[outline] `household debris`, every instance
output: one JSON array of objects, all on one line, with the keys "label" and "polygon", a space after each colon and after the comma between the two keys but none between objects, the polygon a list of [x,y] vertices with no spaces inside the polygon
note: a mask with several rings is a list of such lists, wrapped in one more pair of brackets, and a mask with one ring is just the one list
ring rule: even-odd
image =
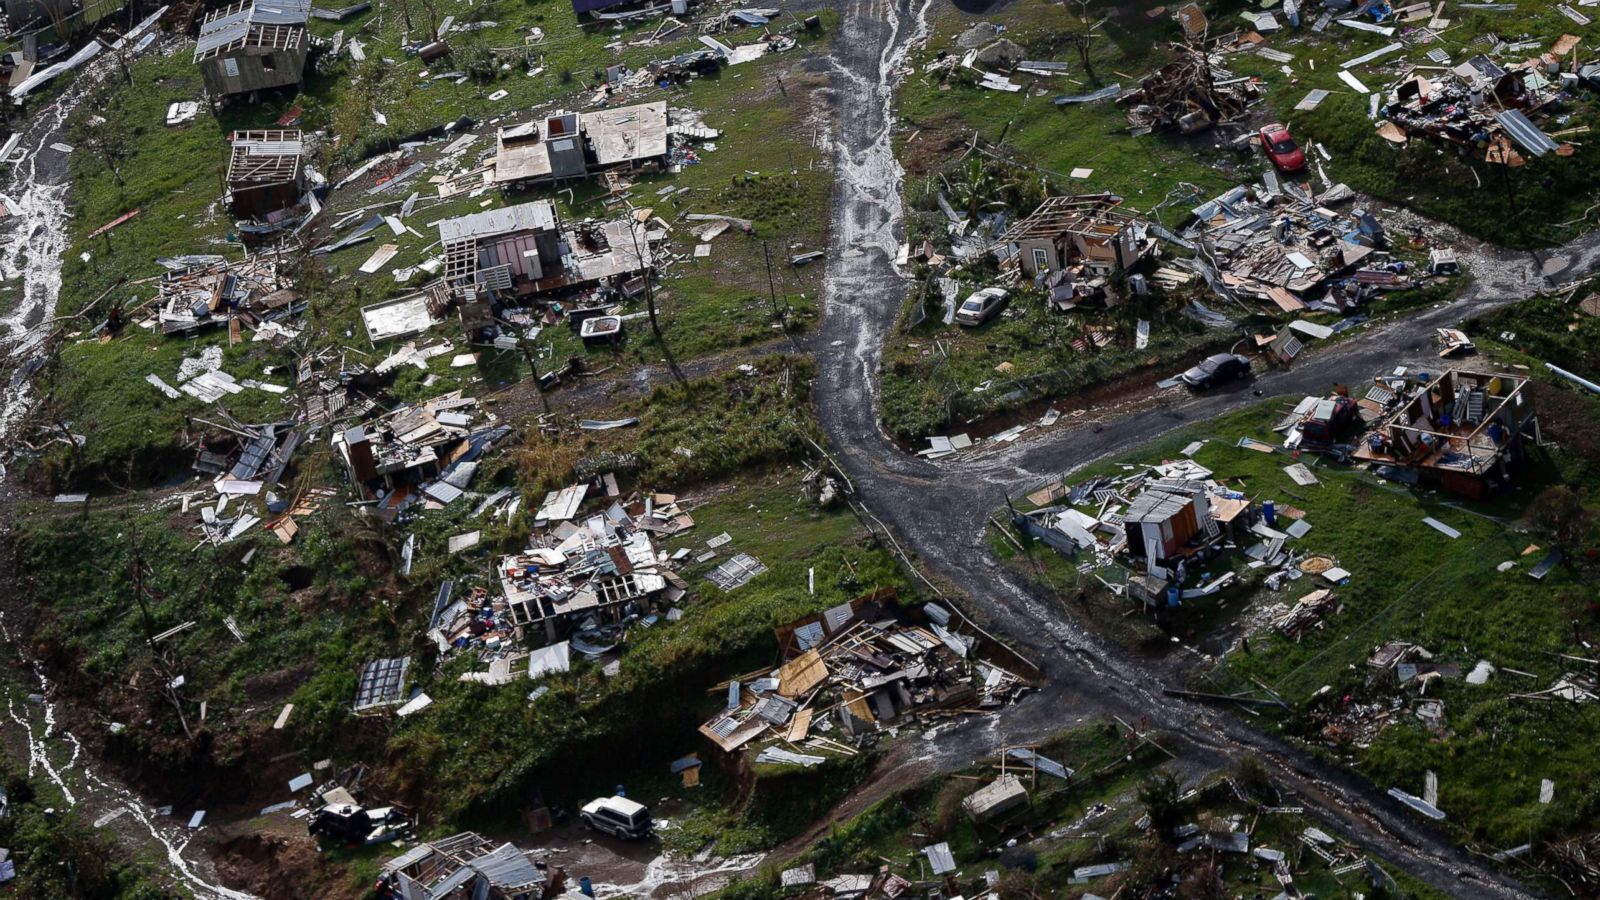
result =
[{"label": "household debris", "polygon": [[1560,74],[1563,60],[1578,39],[1566,35],[1556,43],[1569,48],[1503,66],[1481,53],[1451,67],[1427,66],[1406,67],[1388,89],[1380,110],[1379,133],[1394,143],[1403,144],[1413,136],[1455,146],[1483,161],[1514,166],[1524,165],[1526,156],[1540,156],[1553,152],[1566,157],[1575,151],[1571,144],[1559,144],[1535,124],[1559,108],[1565,87]]},{"label": "household debris", "polygon": [[1216,65],[1204,50],[1173,44],[1177,59],[1142,79],[1139,87],[1121,96],[1118,101],[1129,107],[1127,116],[1133,133],[1173,132],[1192,134],[1241,118],[1249,105],[1259,98],[1260,90],[1252,78],[1238,77]]},{"label": "household debris", "polygon": [[[813,751],[816,761],[793,758],[781,747],[767,747],[758,760],[810,766],[833,756],[852,755],[882,732],[911,720],[921,721],[993,710],[1014,701],[1032,686],[1033,667],[981,634],[970,634],[943,608],[931,603],[907,608],[897,603],[893,591],[880,591],[776,629],[784,661],[779,667],[742,676],[712,690],[727,695],[727,706],[699,729],[719,749],[732,753],[759,739]],[[1004,657],[1015,672],[990,660]]]},{"label": "household debris", "polygon": [[331,442],[363,498],[378,501],[365,509],[384,521],[394,521],[411,507],[440,508],[460,499],[470,484],[480,456],[497,441],[511,432],[508,426],[494,424],[492,415],[481,414],[488,422],[476,424],[478,401],[455,391],[424,402],[405,404],[357,425],[333,432]]},{"label": "household debris", "polygon": [[1358,308],[1381,292],[1405,289],[1413,285],[1404,263],[1389,259],[1385,229],[1373,215],[1358,209],[1346,214],[1335,213],[1326,205],[1353,195],[1340,185],[1317,196],[1286,188],[1276,192],[1239,186],[1193,210],[1197,220],[1184,235],[1199,244],[1216,266],[1207,279],[1225,296],[1241,295],[1261,300],[1288,314],[1311,311],[1347,312]]},{"label": "household debris", "polygon": [[1352,459],[1372,464],[1381,476],[1410,481],[1425,480],[1465,496],[1481,498],[1510,481],[1512,467],[1525,457],[1528,441],[1537,441],[1538,418],[1526,375],[1449,368],[1446,372],[1378,376],[1367,396],[1357,402],[1372,426],[1352,451]]},{"label": "household debris", "polygon": [[[496,566],[504,605],[490,604],[488,622],[495,631],[519,630],[539,635],[549,644],[570,636],[573,649],[594,657],[618,643],[626,623],[666,612],[687,594],[687,584],[671,570],[670,562],[656,550],[655,537],[676,535],[693,527],[693,518],[678,508],[675,497],[666,494],[636,495],[625,502],[613,500],[603,513],[581,517],[577,513],[588,490],[583,484],[549,495],[538,513],[527,551],[503,557]],[[459,628],[439,631],[453,645],[462,640]],[[482,634],[487,629],[473,625]]]},{"label": "household debris", "polygon": [[1177,606],[1182,600],[1212,595],[1232,581],[1231,572],[1189,590],[1183,587],[1191,575],[1202,575],[1204,562],[1231,546],[1241,546],[1249,539],[1262,514],[1247,496],[1215,480],[1209,470],[1190,459],[1139,468],[1125,476],[1097,478],[1040,496],[1047,503],[1066,501],[1027,512],[1013,511],[1012,523],[1018,530],[1070,556],[1088,553],[1090,568],[1114,565],[1120,557],[1132,571],[1127,580],[1129,594],[1149,605]]},{"label": "household debris", "polygon": [[148,328],[158,328],[165,335],[186,335],[210,326],[231,324],[236,318],[241,328],[248,328],[261,338],[281,344],[296,336],[299,331],[282,323],[304,311],[305,305],[299,293],[285,283],[276,254],[259,254],[237,262],[199,260],[195,262],[175,261],[156,283],[156,294],[149,303],[155,309],[134,320],[137,309],[115,313]]}]

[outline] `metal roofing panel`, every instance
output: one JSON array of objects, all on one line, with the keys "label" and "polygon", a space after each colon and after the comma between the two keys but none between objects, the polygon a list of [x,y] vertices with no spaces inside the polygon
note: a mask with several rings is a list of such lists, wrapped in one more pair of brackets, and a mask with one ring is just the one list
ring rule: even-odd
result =
[{"label": "metal roofing panel", "polygon": [[827,610],[824,614],[828,632],[836,632],[854,616],[853,609],[848,602]]},{"label": "metal roofing panel", "polygon": [[250,21],[257,24],[284,25],[305,24],[308,20],[312,4],[311,0],[258,0],[252,8],[250,14]]},{"label": "metal roofing panel", "polygon": [[1558,143],[1541,130],[1519,110],[1506,110],[1495,114],[1495,119],[1511,136],[1517,143],[1534,156],[1541,156],[1558,148]]},{"label": "metal roofing panel", "polygon": [[808,650],[821,644],[824,639],[824,633],[822,623],[814,622],[794,629],[794,637],[801,649]]},{"label": "metal roofing panel", "polygon": [[933,873],[937,875],[955,871],[956,865],[953,854],[947,842],[943,842],[938,844],[923,848],[922,852],[927,858]]},{"label": "metal roofing panel", "polygon": [[492,851],[469,862],[468,866],[480,873],[495,886],[512,889],[543,882],[543,876],[522,851],[513,844],[506,843]]},{"label": "metal roofing panel", "polygon": [[249,33],[250,25],[241,14],[220,19],[211,24],[208,29],[202,29],[195,50],[196,57],[246,38]]},{"label": "metal roofing panel", "polygon": [[441,241],[448,242],[501,235],[515,232],[549,230],[556,228],[556,215],[553,203],[546,199],[468,215],[442,221],[438,225]]}]

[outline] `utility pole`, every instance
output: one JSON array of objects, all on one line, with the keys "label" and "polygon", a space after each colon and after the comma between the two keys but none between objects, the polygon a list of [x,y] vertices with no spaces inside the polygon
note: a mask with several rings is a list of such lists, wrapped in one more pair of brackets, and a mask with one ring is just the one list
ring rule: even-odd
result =
[{"label": "utility pole", "polygon": [[768,242],[764,238],[762,243],[767,275],[769,286],[769,297],[775,319],[777,320],[783,333],[789,337],[792,346],[798,346],[793,335],[788,328],[786,311],[779,304],[777,297]]},{"label": "utility pole", "polygon": [[[654,337],[665,355],[671,372],[681,386],[686,380],[666,342],[659,324],[653,287],[655,276],[655,267],[652,259],[650,264],[644,268],[648,316]],[[644,252],[640,246],[636,222],[630,222],[629,226],[637,261],[644,264]]]}]

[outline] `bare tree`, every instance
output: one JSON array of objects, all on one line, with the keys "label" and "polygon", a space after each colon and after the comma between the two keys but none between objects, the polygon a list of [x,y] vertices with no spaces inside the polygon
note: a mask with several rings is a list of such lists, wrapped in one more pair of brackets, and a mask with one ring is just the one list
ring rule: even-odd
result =
[{"label": "bare tree", "polygon": [[40,10],[57,36],[64,42],[69,42],[81,24],[75,5],[75,0],[38,0]]},{"label": "bare tree", "polygon": [[112,113],[111,119],[91,113],[78,119],[72,129],[74,144],[90,153],[106,166],[119,186],[126,184],[120,170],[132,150],[132,135],[125,123],[114,111],[114,106],[103,91],[97,91],[87,99],[86,110],[105,110]]},{"label": "bare tree", "polygon": [[1091,21],[1089,14],[1090,0],[1070,0],[1070,5],[1076,8],[1076,13],[1069,16],[1069,26],[1064,35],[1067,44],[1077,50],[1084,72],[1092,82],[1098,80],[1093,70],[1091,52],[1099,23]]}]

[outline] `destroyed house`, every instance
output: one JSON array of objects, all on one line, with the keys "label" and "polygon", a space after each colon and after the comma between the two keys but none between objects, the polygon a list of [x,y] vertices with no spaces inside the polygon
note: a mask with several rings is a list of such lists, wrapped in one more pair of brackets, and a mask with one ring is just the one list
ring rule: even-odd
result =
[{"label": "destroyed house", "polygon": [[501,187],[524,187],[541,182],[579,177],[610,170],[632,171],[664,165],[669,155],[669,115],[665,101],[604,109],[586,113],[556,112],[533,122],[503,128],[498,132],[493,181]]},{"label": "destroyed house", "polygon": [[1106,275],[1118,269],[1132,268],[1145,254],[1155,250],[1156,240],[1148,234],[1144,220],[1122,206],[1122,198],[1109,194],[1049,197],[1031,214],[1013,225],[1000,240],[1003,244],[1015,246],[1019,264],[1026,275],[1035,278],[1047,273],[1074,270],[1085,275]]},{"label": "destroyed house", "polygon": [[1529,118],[1544,115],[1560,101],[1560,82],[1545,77],[1546,66],[1558,62],[1577,43],[1563,38],[1549,54],[1504,67],[1481,53],[1450,68],[1408,68],[1388,90],[1378,131],[1388,141],[1403,144],[1412,136],[1453,144],[1490,162],[1520,165],[1523,161],[1513,144],[1535,157],[1561,148]]},{"label": "destroyed house", "polygon": [[233,132],[230,137],[231,150],[226,178],[230,209],[234,215],[243,219],[260,219],[295,205],[305,192],[304,143],[300,130],[255,130]]},{"label": "destroyed house", "polygon": [[958,631],[949,612],[932,604],[904,609],[895,602],[893,591],[880,591],[775,630],[787,661],[763,677],[728,682],[726,706],[700,727],[699,732],[724,752],[735,752],[759,738],[771,737],[785,743],[764,748],[755,762],[813,765],[824,759],[784,748],[793,746],[836,751],[844,741],[859,741],[914,716],[922,718],[996,708],[1019,695],[1029,684],[1023,677],[979,657],[981,652],[1004,649]]},{"label": "destroyed house", "polygon": [[199,66],[208,95],[220,97],[293,85],[300,83],[309,48],[309,35],[305,27],[312,7],[310,0],[242,0],[237,3],[212,12],[202,22],[194,54],[194,62]]},{"label": "destroyed house", "polygon": [[554,641],[581,618],[592,620],[595,625],[618,622],[631,612],[638,614],[649,599],[669,588],[650,534],[635,529],[631,518],[614,512],[555,530],[561,537],[551,546],[533,548],[526,552],[502,558],[497,570],[513,624],[543,626],[547,640]]},{"label": "destroyed house", "polygon": [[408,404],[378,418],[336,432],[331,439],[363,497],[380,501],[374,509],[381,518],[391,518],[412,501],[446,505],[460,498],[476,467],[476,460],[487,447],[509,431],[504,427],[474,427],[476,399],[461,397],[458,391],[422,403]]},{"label": "destroyed house", "polygon": [[478,303],[486,294],[502,304],[553,292],[616,282],[651,267],[652,260],[643,226],[630,220],[596,223],[587,220],[569,228],[563,228],[550,201],[536,201],[441,221],[438,226],[445,260],[444,278],[463,300]]},{"label": "destroyed house", "polygon": [[169,270],[157,283],[156,323],[164,335],[186,334],[214,325],[222,325],[236,318],[258,329],[265,322],[279,320],[299,312],[304,306],[298,293],[290,288],[282,287],[274,258],[270,256],[255,256],[238,263],[227,262],[217,257]]},{"label": "destroyed house", "polygon": [[443,839],[419,844],[385,864],[380,871],[379,880],[391,891],[390,895],[408,900],[537,900],[544,895],[546,873],[526,852],[510,843],[498,844],[474,833],[466,832]]},{"label": "destroyed house", "polygon": [[1313,200],[1288,191],[1259,190],[1254,198],[1249,188],[1239,186],[1193,209],[1196,221],[1187,233],[1201,244],[1216,267],[1217,280],[1227,292],[1269,302],[1283,312],[1292,313],[1312,308],[1332,311],[1352,308],[1380,291],[1399,290],[1412,284],[1380,248],[1388,242],[1382,225],[1375,217],[1359,209],[1342,215],[1326,206],[1353,195],[1340,184]]},{"label": "destroyed house", "polygon": [[1426,480],[1468,497],[1481,497],[1510,480],[1510,467],[1525,456],[1527,440],[1538,440],[1537,415],[1526,376],[1452,369],[1431,380],[1380,379],[1360,403],[1369,415],[1376,414],[1377,421],[1351,454],[1355,459],[1384,466],[1401,480]]},{"label": "destroyed house", "polygon": [[1126,536],[1126,549],[1130,556],[1143,562],[1146,572],[1160,578],[1171,578],[1187,558],[1211,546],[1221,538],[1221,529],[1213,518],[1206,485],[1199,481],[1175,478],[1163,478],[1151,482],[1143,493],[1134,498],[1122,515]]},{"label": "destroyed house", "polygon": [[220,429],[201,437],[192,468],[199,474],[245,482],[258,481],[267,485],[279,484],[294,452],[303,436],[302,431],[293,427],[293,421],[257,425],[248,425],[224,431]]},{"label": "destroyed house", "polygon": [[559,226],[554,204],[549,201],[536,201],[440,221],[438,225],[445,262],[446,282],[463,286],[481,287],[500,293],[518,294],[529,286],[556,275],[562,267]]}]

